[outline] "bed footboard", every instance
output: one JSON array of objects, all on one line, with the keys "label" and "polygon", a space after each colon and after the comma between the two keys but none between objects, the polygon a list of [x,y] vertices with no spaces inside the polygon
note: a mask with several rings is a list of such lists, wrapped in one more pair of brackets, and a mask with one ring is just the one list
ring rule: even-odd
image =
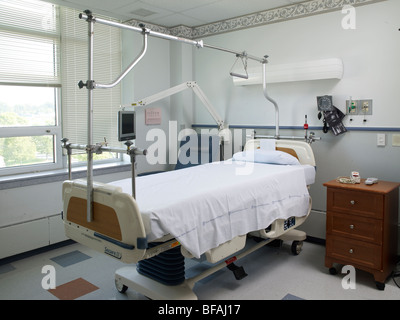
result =
[{"label": "bed footboard", "polygon": [[91,222],[87,222],[86,205],[86,181],[75,180],[77,181],[65,181],[62,188],[63,196],[63,218],[66,235],[73,240],[89,247],[95,250],[106,254],[125,263],[135,263],[143,258],[147,247],[147,240],[142,218],[135,200],[129,195],[121,191],[121,188],[99,183],[94,183],[93,198],[93,218]]}]

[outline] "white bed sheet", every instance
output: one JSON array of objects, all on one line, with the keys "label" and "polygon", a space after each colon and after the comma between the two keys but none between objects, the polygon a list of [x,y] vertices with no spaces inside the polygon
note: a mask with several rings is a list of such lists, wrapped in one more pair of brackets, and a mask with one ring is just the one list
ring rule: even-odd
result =
[{"label": "white bed sheet", "polygon": [[314,166],[308,165],[302,165],[302,166],[304,170],[306,182],[307,185],[311,185],[315,183],[316,169]]},{"label": "white bed sheet", "polygon": [[[227,161],[201,165],[194,167],[136,178],[136,198],[144,223],[149,243],[168,234],[172,235],[190,252],[198,258],[205,252],[240,235],[267,227],[276,219],[286,219],[292,216],[303,216],[307,214],[309,205],[309,193],[307,187],[308,182],[313,181],[312,172],[308,167],[312,168],[315,176],[315,169],[310,166],[293,166],[252,163],[251,171],[243,162]],[[131,178],[109,183],[121,187],[124,192],[131,194]]]}]

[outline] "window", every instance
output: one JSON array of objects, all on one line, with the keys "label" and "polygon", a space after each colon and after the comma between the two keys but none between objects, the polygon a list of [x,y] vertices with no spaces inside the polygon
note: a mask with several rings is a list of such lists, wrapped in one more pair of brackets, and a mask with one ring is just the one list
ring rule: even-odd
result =
[{"label": "window", "polygon": [[1,17],[0,24],[0,175],[62,168],[61,151],[57,149],[58,142],[61,138],[61,127],[59,117],[59,102],[61,82],[59,68],[60,34],[57,19],[57,7],[44,2],[25,0],[2,0],[0,6]]},{"label": "window", "polygon": [[40,165],[56,163],[55,138],[60,136],[60,129],[58,125],[57,112],[58,88],[46,87],[0,85],[0,124],[2,131],[0,142],[0,168],[17,169],[22,166]]},{"label": "window", "polygon": [[[87,22],[78,18],[79,11],[36,0],[1,0],[0,6],[0,175],[6,175],[56,169],[63,167],[61,139],[65,137],[72,143],[87,144],[87,90],[77,88],[78,81],[87,81],[88,55]],[[99,25],[95,25],[95,76],[100,83],[111,83],[121,72],[121,40],[120,29]],[[121,146],[117,138],[117,113],[121,100],[120,85],[110,90],[94,90],[94,134],[93,143],[102,142],[105,138],[111,146]],[[105,158],[113,160],[119,159],[118,155],[106,153],[94,157],[95,160]],[[86,161],[86,153],[74,157],[76,162]]]}]

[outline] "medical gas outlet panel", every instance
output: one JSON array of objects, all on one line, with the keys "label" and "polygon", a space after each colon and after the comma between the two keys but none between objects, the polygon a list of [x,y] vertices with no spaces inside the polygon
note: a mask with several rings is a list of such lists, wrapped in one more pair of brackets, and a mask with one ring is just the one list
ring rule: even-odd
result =
[{"label": "medical gas outlet panel", "polygon": [[370,100],[346,100],[346,111],[347,115],[372,115],[373,107],[373,100],[369,99]]}]

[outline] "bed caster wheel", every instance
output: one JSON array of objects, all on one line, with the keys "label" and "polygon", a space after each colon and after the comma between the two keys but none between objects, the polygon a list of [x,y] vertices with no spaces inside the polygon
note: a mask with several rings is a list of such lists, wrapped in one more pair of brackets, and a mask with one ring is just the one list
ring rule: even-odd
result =
[{"label": "bed caster wheel", "polygon": [[121,282],[119,280],[115,279],[115,285],[118,292],[122,294],[126,292],[128,288],[128,287]]},{"label": "bed caster wheel", "polygon": [[302,249],[303,243],[302,241],[293,241],[291,248],[291,251],[293,255],[299,255]]},{"label": "bed caster wheel", "polygon": [[332,267],[330,268],[329,269],[329,273],[332,275],[337,275],[337,271],[336,268]]},{"label": "bed caster wheel", "polygon": [[377,289],[381,291],[384,291],[385,289],[385,283],[377,282],[375,282],[376,284]]}]

